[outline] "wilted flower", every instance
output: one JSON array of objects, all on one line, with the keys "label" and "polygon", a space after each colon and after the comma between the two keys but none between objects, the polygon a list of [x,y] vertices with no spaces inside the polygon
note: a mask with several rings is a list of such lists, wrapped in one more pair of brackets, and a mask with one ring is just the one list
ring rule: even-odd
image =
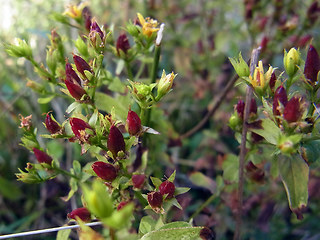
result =
[{"label": "wilted flower", "polygon": [[161,193],[160,192],[156,192],[154,191],[147,194],[147,198],[149,205],[155,210],[159,210],[157,209],[161,208],[163,202],[163,198]]},{"label": "wilted flower", "polygon": [[82,14],[82,12],[84,8],[87,4],[86,2],[83,2],[78,5],[74,5],[70,4],[67,8],[64,13],[64,15],[66,15],[78,21],[81,20]]},{"label": "wilted flower", "polygon": [[31,118],[32,120],[32,115],[30,115],[26,117],[24,117],[20,114],[19,113],[20,122],[21,120],[20,127],[18,128],[23,128],[29,131],[31,129],[32,125]]},{"label": "wilted flower", "polygon": [[151,37],[151,35],[159,30],[158,25],[158,24],[157,20],[152,19],[148,17],[146,18],[145,18],[139,13],[137,13],[138,18],[140,23],[142,27],[142,33],[148,37]]}]

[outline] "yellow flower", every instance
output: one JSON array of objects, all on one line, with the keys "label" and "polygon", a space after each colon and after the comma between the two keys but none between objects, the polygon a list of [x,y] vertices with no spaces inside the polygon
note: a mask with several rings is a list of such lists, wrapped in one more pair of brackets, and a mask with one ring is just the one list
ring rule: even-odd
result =
[{"label": "yellow flower", "polygon": [[272,74],[274,70],[272,66],[271,65],[266,73],[264,73],[263,65],[262,61],[259,61],[258,65],[255,69],[253,76],[249,75],[250,83],[254,89],[255,89],[258,94],[263,94],[265,91],[268,85]]},{"label": "yellow flower", "polygon": [[139,13],[137,13],[138,18],[140,23],[142,27],[142,33],[147,36],[149,37],[151,36],[153,32],[156,32],[160,29],[156,27],[159,25],[158,24],[157,20],[152,19],[148,17],[146,18],[145,18]]},{"label": "yellow flower", "polygon": [[78,20],[76,19],[81,19],[82,15],[82,10],[87,6],[87,2],[82,2],[81,4],[77,5],[71,5],[67,6],[67,8],[64,13],[64,15],[66,15],[72,18]]}]

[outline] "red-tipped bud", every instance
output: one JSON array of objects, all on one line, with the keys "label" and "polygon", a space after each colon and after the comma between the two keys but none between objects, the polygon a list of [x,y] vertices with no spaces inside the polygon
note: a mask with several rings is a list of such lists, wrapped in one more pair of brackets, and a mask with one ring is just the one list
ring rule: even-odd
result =
[{"label": "red-tipped bud", "polygon": [[52,162],[52,158],[46,153],[36,148],[33,148],[33,151],[39,163],[46,163],[50,165],[51,165]]},{"label": "red-tipped bud", "polygon": [[306,61],[305,64],[304,73],[306,78],[309,79],[309,80],[311,84],[315,84],[317,80],[317,76],[320,69],[320,59],[316,49],[311,45],[310,46],[307,55]]},{"label": "red-tipped bud", "polygon": [[48,131],[52,134],[54,134],[60,131],[61,130],[61,126],[53,119],[51,114],[47,113],[45,121],[45,125]]},{"label": "red-tipped bud", "polygon": [[120,56],[120,50],[121,50],[126,54],[127,52],[130,48],[130,44],[128,39],[126,35],[127,34],[120,34],[118,38],[116,43],[116,47],[118,55]]},{"label": "red-tipped bud", "polygon": [[151,192],[147,194],[147,198],[149,205],[153,208],[159,208],[161,207],[163,202],[163,198],[160,192]]},{"label": "red-tipped bud", "polygon": [[115,167],[111,164],[100,161],[99,161],[92,163],[92,167],[93,171],[97,174],[97,176],[106,181],[113,181],[117,176],[117,171]]},{"label": "red-tipped bud", "polygon": [[[245,105],[244,101],[240,100],[239,100],[236,106],[236,110],[240,118],[243,119],[244,113]],[[251,115],[255,115],[257,112],[257,106],[256,102],[254,98],[252,98],[251,101],[249,114]]]},{"label": "red-tipped bud", "polygon": [[139,189],[141,189],[145,181],[145,175],[143,174],[135,174],[137,175],[133,175],[132,178],[133,187]]},{"label": "red-tipped bud", "polygon": [[141,125],[141,120],[137,114],[133,111],[129,110],[127,117],[126,123],[127,123],[128,130],[129,134],[133,136],[138,134],[141,130],[142,126]]},{"label": "red-tipped bud", "polygon": [[68,90],[71,96],[77,100],[81,100],[82,96],[86,94],[86,91],[76,82],[72,81],[72,79],[68,78],[66,78],[65,83]]},{"label": "red-tipped bud", "polygon": [[275,84],[277,79],[275,74],[274,71],[271,75],[269,82],[269,86],[272,92],[274,90]]},{"label": "red-tipped bud", "polygon": [[116,126],[112,125],[110,129],[110,130],[107,143],[108,148],[111,152],[114,158],[116,158],[118,154],[118,152],[122,151],[125,152],[125,142],[122,134],[118,128]]},{"label": "red-tipped bud", "polygon": [[70,63],[67,62],[66,65],[65,69],[66,71],[66,79],[68,79],[72,82],[77,82],[81,87],[81,81],[79,77],[73,69]]},{"label": "red-tipped bud", "polygon": [[120,210],[124,207],[130,202],[127,201],[123,201],[122,203],[121,201],[117,207],[118,212]]},{"label": "red-tipped bud", "polygon": [[175,185],[171,182],[167,180],[167,181],[162,182],[159,187],[159,192],[160,190],[161,195],[166,195],[167,193],[167,195],[166,199],[170,199],[173,198],[175,190]]},{"label": "red-tipped bud", "polygon": [[91,129],[92,129],[90,125],[81,119],[77,118],[70,118],[70,122],[71,128],[73,132],[77,138],[82,138],[83,136],[83,132],[84,132],[86,128]]},{"label": "red-tipped bud", "polygon": [[301,102],[301,98],[296,96],[294,96],[288,101],[284,109],[283,116],[286,121],[289,122],[289,123],[298,121],[301,117],[303,112],[302,113]]},{"label": "red-tipped bud", "polygon": [[91,12],[89,8],[87,7],[85,7],[82,11],[82,15],[84,19],[85,27],[89,32],[91,28]]},{"label": "red-tipped bud", "polygon": [[70,219],[78,220],[77,219],[77,217],[81,219],[84,222],[90,222],[91,220],[91,214],[88,210],[87,208],[83,207],[82,208],[78,208],[69,213],[68,213],[67,217]]},{"label": "red-tipped bud", "polygon": [[104,36],[104,34],[100,28],[96,21],[93,21],[91,24],[90,33],[95,32],[97,32],[100,36],[101,40],[103,40]]},{"label": "red-tipped bud", "polygon": [[91,67],[89,65],[84,59],[77,55],[73,55],[73,59],[77,69],[81,74],[84,77],[82,78],[87,78],[84,72],[86,70],[90,72],[92,72]]},{"label": "red-tipped bud", "polygon": [[285,88],[282,85],[278,87],[275,92],[273,102],[273,113],[275,116],[279,116],[280,114],[279,107],[280,103],[284,106],[286,106],[287,102],[288,102],[287,95]]}]

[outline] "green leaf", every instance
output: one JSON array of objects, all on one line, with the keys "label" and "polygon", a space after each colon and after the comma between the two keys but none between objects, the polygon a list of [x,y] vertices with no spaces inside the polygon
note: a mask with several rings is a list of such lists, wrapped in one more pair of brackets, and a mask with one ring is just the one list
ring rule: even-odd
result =
[{"label": "green leaf", "polygon": [[156,221],[150,216],[145,216],[141,219],[139,227],[139,234],[140,232],[143,236],[144,235],[154,230],[155,229]]},{"label": "green leaf", "polygon": [[195,172],[191,174],[189,178],[194,185],[208,189],[211,193],[214,193],[216,189],[216,183],[211,179],[206,176],[200,172]]},{"label": "green leaf", "polygon": [[75,160],[73,162],[73,168],[76,175],[80,175],[81,173],[81,163],[80,165],[79,161]]},{"label": "green leaf", "polygon": [[175,190],[174,196],[175,194],[175,196],[186,193],[187,192],[191,189],[187,187],[177,187]]},{"label": "green leaf", "polygon": [[71,229],[66,229],[58,231],[57,235],[56,240],[68,240],[69,238],[70,232],[71,234]]},{"label": "green leaf", "polygon": [[173,182],[174,182],[176,174],[176,169],[170,176],[168,179],[168,181]]},{"label": "green leaf", "polygon": [[116,110],[116,117],[123,121],[125,121],[127,116],[128,111],[131,101],[129,96],[119,96],[116,98],[114,98],[110,96],[100,92],[96,93],[95,103],[98,109],[111,113],[113,106]]},{"label": "green leaf", "polygon": [[235,155],[229,154],[225,161],[224,161],[222,165],[223,173],[223,179],[231,182],[238,182],[239,161],[237,156]]},{"label": "green leaf", "polygon": [[38,98],[38,103],[41,104],[46,104],[50,102],[55,96],[56,95],[52,95],[47,97],[42,98]]},{"label": "green leaf", "polygon": [[66,113],[69,114],[76,108],[81,105],[81,104],[77,102],[73,102],[71,105],[70,104],[66,110]]},{"label": "green leaf", "polygon": [[181,221],[175,221],[177,222],[173,222],[166,224],[159,229],[159,230],[166,229],[177,228],[192,227],[192,225],[190,223]]},{"label": "green leaf", "polygon": [[105,218],[101,219],[106,225],[115,229],[120,229],[127,225],[133,216],[132,213],[134,208],[134,204],[132,203],[128,203],[128,204],[118,211],[114,211],[110,217]]},{"label": "green leaf", "polygon": [[308,198],[308,186],[309,172],[309,168],[306,162],[297,154],[289,156],[283,155],[279,156],[279,165],[280,175],[286,191],[290,209],[296,214],[300,220],[302,216],[301,210],[307,206]]},{"label": "green leaf", "polygon": [[253,132],[260,135],[265,138],[266,141],[274,145],[277,145],[278,139],[281,134],[281,131],[279,127],[270,119],[262,119],[262,129],[249,129]]},{"label": "green leaf", "polygon": [[157,190],[162,182],[160,179],[154,177],[150,177],[151,180],[153,184],[156,188]]},{"label": "green leaf", "polygon": [[150,232],[145,235],[140,239],[143,240],[173,240],[182,239],[199,240],[203,240],[200,236],[200,231],[204,228],[202,227],[182,227],[180,228],[163,229],[159,230]]},{"label": "green leaf", "polygon": [[12,182],[0,176],[0,193],[3,197],[8,199],[11,200],[16,200],[21,197],[22,193],[20,189],[15,183],[16,182]]},{"label": "green leaf", "polygon": [[320,140],[314,140],[316,141],[312,141],[305,143],[302,144],[301,149],[302,155],[304,159],[305,160],[309,163],[307,164],[311,164],[317,161],[319,161],[320,157]]}]

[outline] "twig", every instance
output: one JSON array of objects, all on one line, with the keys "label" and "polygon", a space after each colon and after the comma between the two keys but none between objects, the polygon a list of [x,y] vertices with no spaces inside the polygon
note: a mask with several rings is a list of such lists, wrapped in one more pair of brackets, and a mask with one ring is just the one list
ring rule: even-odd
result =
[{"label": "twig", "polygon": [[[234,236],[233,240],[240,240],[241,236],[242,215],[243,201],[243,196],[244,174],[244,168],[246,152],[246,139],[248,128],[247,123],[249,116],[251,100],[253,92],[253,90],[251,86],[247,86],[246,95],[244,114],[243,120],[242,133],[240,149],[239,162],[239,168],[238,191],[238,202],[236,218],[236,227]],[[260,53],[261,48],[259,47],[252,51],[250,66],[250,72],[252,76],[253,74],[258,61],[258,57]]]},{"label": "twig", "polygon": [[194,127],[187,132],[183,134],[180,136],[180,140],[182,140],[191,136],[202,128],[210,118],[216,111],[218,109],[228,93],[232,88],[235,83],[238,79],[238,75],[235,75],[228,83],[221,93],[217,98],[214,103],[212,107],[207,113],[203,119]]},{"label": "twig", "polygon": [[[18,233],[5,235],[0,236],[0,239],[6,239],[11,238],[28,236],[32,235],[36,235],[45,233],[56,232],[62,230],[71,229],[80,228],[80,225],[72,225],[70,226],[59,227],[44,229],[31,231]],[[87,226],[93,226],[102,225],[102,222],[94,222],[85,224]]]}]

